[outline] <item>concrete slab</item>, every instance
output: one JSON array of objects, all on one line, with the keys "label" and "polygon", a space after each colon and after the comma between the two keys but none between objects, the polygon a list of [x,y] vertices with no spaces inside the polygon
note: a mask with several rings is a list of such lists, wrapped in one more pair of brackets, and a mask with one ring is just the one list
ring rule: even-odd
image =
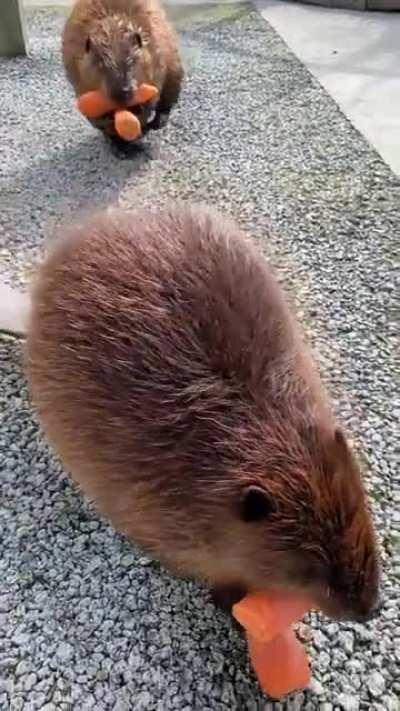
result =
[{"label": "concrete slab", "polygon": [[23,12],[23,8],[20,0],[1,0],[0,5],[0,56],[13,57],[18,56],[22,56],[26,54],[26,37]]},{"label": "concrete slab", "polygon": [[11,288],[7,283],[0,283],[0,298],[1,320],[1,329],[7,332],[22,334],[26,333],[27,324],[29,313],[29,301],[24,294]]},{"label": "concrete slab", "polygon": [[288,45],[321,83],[356,127],[378,151],[395,173],[400,174],[400,14],[372,13],[362,13],[309,6],[277,0],[260,0],[257,4],[262,14],[279,33]]}]

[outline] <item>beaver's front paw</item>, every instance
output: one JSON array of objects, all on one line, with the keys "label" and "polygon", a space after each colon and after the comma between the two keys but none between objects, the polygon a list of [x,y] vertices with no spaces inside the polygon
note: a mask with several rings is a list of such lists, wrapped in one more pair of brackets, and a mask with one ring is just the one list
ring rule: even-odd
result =
[{"label": "beaver's front paw", "polygon": [[144,143],[141,138],[134,141],[128,142],[122,139],[118,135],[112,136],[108,135],[107,138],[112,152],[115,157],[122,160],[135,158],[138,154],[142,154],[145,149]]},{"label": "beaver's front paw", "polygon": [[159,112],[157,110],[153,119],[147,123],[146,130],[159,130],[163,128],[167,125],[170,116],[170,112]]}]

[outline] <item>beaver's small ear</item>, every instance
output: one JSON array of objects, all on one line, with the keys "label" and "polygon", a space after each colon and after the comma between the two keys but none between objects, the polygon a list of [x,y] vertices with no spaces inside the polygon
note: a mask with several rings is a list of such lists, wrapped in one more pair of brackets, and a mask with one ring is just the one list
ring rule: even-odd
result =
[{"label": "beaver's small ear", "polygon": [[341,428],[336,428],[334,434],[334,440],[336,445],[342,452],[343,453],[347,453],[348,451],[348,446],[345,435]]},{"label": "beaver's small ear", "polygon": [[334,501],[338,504],[337,512],[340,516],[343,525],[349,525],[360,506],[364,500],[364,492],[360,468],[358,463],[352,453],[344,433],[341,429],[337,428],[331,440],[325,456],[324,467],[325,474],[328,486]]},{"label": "beaver's small ear", "polygon": [[329,439],[325,446],[324,468],[327,475],[332,476],[339,470],[343,472],[347,471],[352,466],[352,456],[345,435],[341,428],[336,428],[333,434]]},{"label": "beaver's small ear", "polygon": [[257,485],[251,484],[245,488],[242,492],[239,505],[239,514],[242,521],[250,523],[260,521],[267,518],[276,511],[276,506],[274,501],[262,487]]}]

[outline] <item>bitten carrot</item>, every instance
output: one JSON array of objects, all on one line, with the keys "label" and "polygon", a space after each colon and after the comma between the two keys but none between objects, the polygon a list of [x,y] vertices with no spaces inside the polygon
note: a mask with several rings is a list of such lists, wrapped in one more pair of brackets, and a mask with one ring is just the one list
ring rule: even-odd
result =
[{"label": "bitten carrot", "polygon": [[245,628],[247,632],[260,641],[267,642],[282,632],[292,624],[303,617],[311,606],[310,601],[306,598],[298,597],[272,592],[258,592],[247,595],[233,607],[232,612],[237,621]]},{"label": "bitten carrot", "polygon": [[307,611],[312,607],[311,601],[305,598],[273,593],[258,592],[247,595],[232,608],[233,615],[246,630],[250,657],[252,664],[263,690],[271,696],[277,698],[308,685],[310,681],[310,672],[307,656],[290,625],[302,618]]},{"label": "bitten carrot", "polygon": [[141,134],[141,125],[138,118],[128,110],[117,110],[115,113],[114,120],[115,130],[120,137],[127,141],[132,141],[138,138]]},{"label": "bitten carrot", "polygon": [[262,689],[271,697],[278,698],[295,691],[307,687],[310,682],[310,671],[308,659],[304,649],[298,640],[293,630],[289,629],[265,644],[248,634],[248,645],[251,662]]}]

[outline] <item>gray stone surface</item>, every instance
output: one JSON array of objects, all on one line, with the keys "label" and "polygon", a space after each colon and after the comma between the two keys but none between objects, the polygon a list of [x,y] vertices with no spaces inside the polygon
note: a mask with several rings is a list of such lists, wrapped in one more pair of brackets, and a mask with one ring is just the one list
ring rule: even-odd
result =
[{"label": "gray stone surface", "polygon": [[162,203],[171,198],[207,201],[230,213],[261,242],[290,293],[321,360],[322,369],[334,395],[339,415],[361,448],[384,553],[384,598],[382,615],[370,625],[331,624],[311,614],[311,635],[302,627],[303,638],[308,638],[315,682],[310,692],[300,694],[285,704],[267,705],[248,669],[244,646],[226,618],[214,611],[203,588],[174,579],[104,524],[66,478],[38,434],[29,404],[21,364],[21,343],[0,337],[0,709],[38,709],[199,711],[357,708],[364,710],[395,709],[400,691],[398,586],[391,566],[396,544],[394,514],[399,494],[395,455],[398,419],[395,415],[395,262],[399,231],[399,182],[267,24],[247,8],[219,7],[174,13],[179,19],[188,78],[182,101],[170,124],[136,161],[117,161],[97,134],[73,110],[72,97],[61,71],[58,47],[62,16],[51,11],[28,14],[32,53],[26,60],[0,61],[0,192],[0,261],[2,274],[17,284],[26,280],[28,267],[60,221],[82,209],[119,202],[122,206]]}]

